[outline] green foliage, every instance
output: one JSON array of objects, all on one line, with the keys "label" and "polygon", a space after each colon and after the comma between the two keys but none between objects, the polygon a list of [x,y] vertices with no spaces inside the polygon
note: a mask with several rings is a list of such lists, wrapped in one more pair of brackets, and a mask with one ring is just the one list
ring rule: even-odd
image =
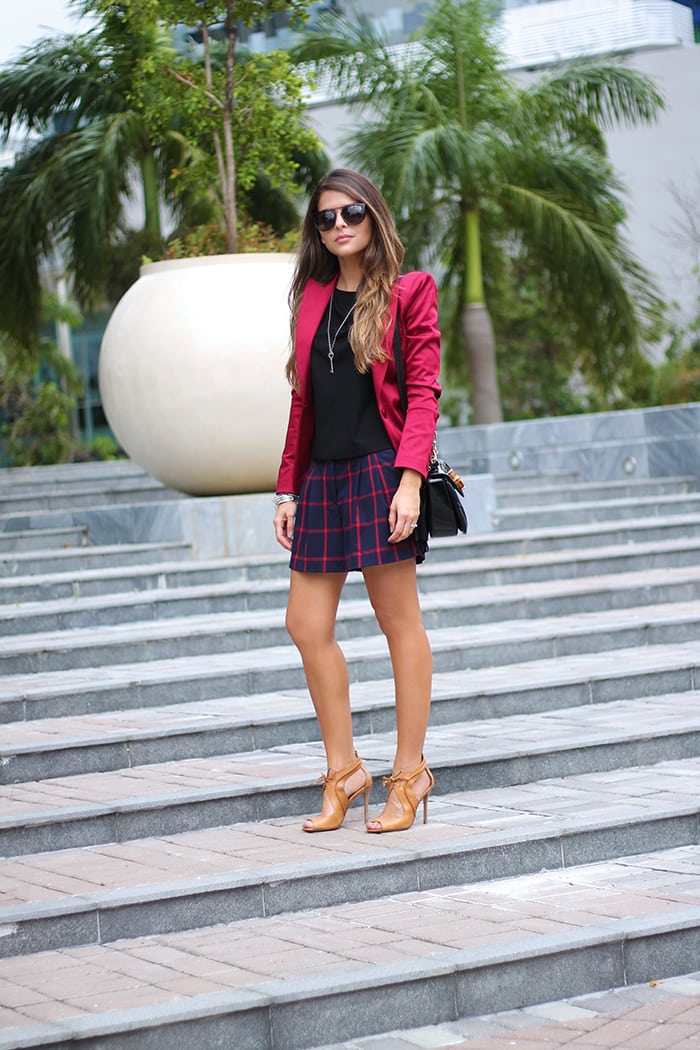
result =
[{"label": "green foliage", "polygon": [[[189,258],[226,253],[225,232],[217,225],[200,225],[180,236],[175,236],[169,239],[166,245],[163,258],[168,259]],[[289,252],[294,250],[298,239],[298,232],[294,231],[280,235],[268,227],[249,221],[245,226],[239,226],[238,240],[239,252]]]},{"label": "green foliage", "polygon": [[12,466],[45,465],[71,461],[75,443],[71,430],[73,399],[54,382],[47,381],[40,384],[32,396],[28,397],[12,420],[3,426],[3,436],[7,443],[7,453]]},{"label": "green foliage", "polygon": [[[29,345],[20,343],[7,332],[0,331],[0,443],[6,460],[13,466],[40,465],[71,461],[75,448],[74,416],[77,397],[82,391],[82,378],[77,368],[59,353],[56,343],[48,339],[40,339]],[[47,320],[68,319],[76,320],[78,316],[73,308],[58,305],[53,299],[45,302]]]},{"label": "green foliage", "polygon": [[672,326],[670,333],[670,341],[665,357],[665,361],[657,367],[654,378],[653,396],[655,404],[673,404],[700,401],[700,295],[697,297],[695,314],[686,327]]},{"label": "green foliage", "polygon": [[[180,152],[168,173],[168,191],[176,202],[208,202],[212,214],[203,220],[205,225],[217,217],[226,231],[226,250],[237,251],[238,209],[242,197],[251,191],[262,173],[271,186],[292,193],[297,186],[297,155],[318,149],[318,140],[304,121],[303,78],[283,51],[251,55],[237,44],[238,26],[254,26],[282,8],[299,21],[304,16],[308,0],[293,0],[291,5],[280,0],[252,0],[199,3],[149,0],[147,7],[155,12],[161,24],[175,31],[178,26],[199,30],[203,44],[188,43],[186,47],[161,46],[139,60],[134,73],[134,104],[147,109],[150,121],[164,132],[167,128],[180,136]],[[126,24],[140,24],[143,15],[139,8],[126,14]]]},{"label": "green foliage", "polygon": [[161,258],[162,252],[162,242],[160,238],[156,238],[147,230],[127,230],[117,235],[110,246],[110,250],[105,262],[101,285],[101,294],[107,303],[117,303],[132,284],[138,279],[140,267],[144,259],[152,260]]},{"label": "green foliage", "polygon": [[636,407],[652,403],[653,367],[639,351],[633,353],[623,345],[600,348],[588,342],[595,333],[580,325],[563,306],[559,293],[537,267],[522,257],[513,260],[511,267],[503,277],[495,299],[494,321],[499,349],[499,368],[503,394],[504,417],[509,420]]},{"label": "green foliage", "polygon": [[440,418],[453,427],[464,425],[469,422],[469,405],[467,393],[464,387],[453,386],[443,380],[442,392],[440,400]]},{"label": "green foliage", "polygon": [[82,445],[75,453],[73,458],[77,461],[112,461],[121,458],[126,458],[116,441],[109,434],[101,434],[94,437],[88,444]]},{"label": "green foliage", "polygon": [[[312,148],[318,142],[315,136],[303,123],[304,103],[302,98],[303,80],[291,65],[287,53],[277,51],[238,59],[239,73],[235,89],[236,101],[231,119],[235,151],[237,185],[244,193],[252,188],[261,171],[265,172],[273,185],[293,189],[296,167],[293,157],[295,151]],[[184,55],[174,60],[169,68],[171,75],[165,86],[170,91],[163,101],[178,109],[188,140],[188,148],[182,164],[171,171],[171,190],[176,197],[187,190],[208,188],[218,180],[215,154],[211,145],[213,136],[221,127],[221,111],[207,93],[202,66],[194,56]],[[218,82],[225,72],[219,71],[214,77],[216,98],[223,94]]]}]

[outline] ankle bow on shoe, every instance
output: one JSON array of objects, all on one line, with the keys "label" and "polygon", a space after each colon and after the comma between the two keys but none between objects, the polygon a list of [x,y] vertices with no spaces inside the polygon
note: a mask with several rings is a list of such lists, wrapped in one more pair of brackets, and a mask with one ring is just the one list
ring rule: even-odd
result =
[{"label": "ankle bow on shoe", "polygon": [[[394,818],[375,819],[369,823],[379,824],[379,828],[367,827],[368,833],[379,833],[403,830],[410,828],[414,822],[418,805],[423,801],[423,824],[427,823],[427,816],[428,798],[435,783],[433,775],[422,756],[421,762],[414,770],[406,772],[401,770],[388,777],[383,777],[383,785],[389,789],[387,799],[394,793],[402,808],[402,813]],[[426,773],[429,779],[429,783],[427,788],[420,797],[415,794],[412,787],[422,773]]]},{"label": "ankle bow on shoe", "polygon": [[[322,774],[316,782],[323,785],[323,794],[330,804],[332,812],[311,818],[312,827],[301,826],[303,831],[310,832],[315,832],[335,830],[342,824],[350,804],[360,795],[364,795],[364,808],[365,822],[367,822],[369,793],[372,786],[372,778],[368,771],[363,768],[362,761],[355,751],[355,759],[348,766],[334,774],[330,769],[326,774]],[[345,784],[350,777],[361,769],[365,772],[364,784],[355,790],[349,796],[345,790]]]}]

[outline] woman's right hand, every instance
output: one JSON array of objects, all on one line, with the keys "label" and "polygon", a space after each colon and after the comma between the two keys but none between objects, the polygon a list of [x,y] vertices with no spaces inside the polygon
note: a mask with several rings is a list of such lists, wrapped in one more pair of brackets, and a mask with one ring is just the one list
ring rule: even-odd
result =
[{"label": "woman's right hand", "polygon": [[294,531],[294,527],[297,505],[295,501],[291,500],[280,504],[277,508],[274,519],[275,534],[278,542],[281,546],[287,550],[291,550]]}]

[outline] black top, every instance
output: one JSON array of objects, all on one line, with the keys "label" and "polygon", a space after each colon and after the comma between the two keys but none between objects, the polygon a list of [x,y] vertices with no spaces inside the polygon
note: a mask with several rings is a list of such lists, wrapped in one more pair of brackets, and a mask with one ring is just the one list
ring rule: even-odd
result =
[{"label": "black top", "polygon": [[[355,292],[341,291],[336,288],[313,340],[311,354],[311,378],[314,408],[315,430],[311,452],[312,458],[323,461],[350,458],[392,448],[378,409],[371,373],[360,374],[355,367],[349,336],[352,320],[352,313],[337,331],[355,301]],[[328,312],[332,307],[329,337],[333,346],[333,373],[329,357],[328,334]]]}]

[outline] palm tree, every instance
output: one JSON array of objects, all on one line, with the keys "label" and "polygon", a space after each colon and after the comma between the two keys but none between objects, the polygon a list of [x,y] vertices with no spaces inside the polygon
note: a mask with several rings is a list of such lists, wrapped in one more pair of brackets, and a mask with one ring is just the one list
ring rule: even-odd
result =
[{"label": "palm tree", "polygon": [[470,377],[474,423],[498,422],[502,419],[492,321],[485,294],[485,269],[516,252],[537,265],[545,282],[583,332],[596,327],[602,367],[609,369],[613,348],[631,351],[638,346],[646,322],[661,309],[651,280],[626,248],[619,231],[625,213],[620,200],[621,189],[604,151],[603,130],[619,123],[651,122],[664,103],[648,78],[616,62],[579,62],[556,68],[523,88],[506,76],[503,56],[494,38],[495,20],[488,0],[437,0],[417,41],[405,48],[390,48],[365,20],[353,26],[332,13],[321,17],[297,53],[298,60],[313,61],[351,106],[361,108],[365,118],[346,142],[349,160],[377,180],[398,219],[410,259],[443,271],[445,300],[456,304]]},{"label": "palm tree", "polygon": [[40,266],[61,247],[66,267],[72,272],[76,298],[87,306],[99,284],[111,243],[123,221],[125,203],[133,194],[135,181],[141,181],[145,228],[151,245],[161,245],[160,200],[165,177],[162,134],[149,127],[147,108],[134,106],[132,73],[143,53],[156,45],[157,24],[138,37],[125,32],[118,10],[105,11],[96,27],[84,33],[42,40],[0,73],[0,133],[6,140],[15,128],[25,128],[29,134],[24,150],[0,177],[0,237],[4,247],[0,259],[0,325],[24,339],[33,335],[40,312]]}]

